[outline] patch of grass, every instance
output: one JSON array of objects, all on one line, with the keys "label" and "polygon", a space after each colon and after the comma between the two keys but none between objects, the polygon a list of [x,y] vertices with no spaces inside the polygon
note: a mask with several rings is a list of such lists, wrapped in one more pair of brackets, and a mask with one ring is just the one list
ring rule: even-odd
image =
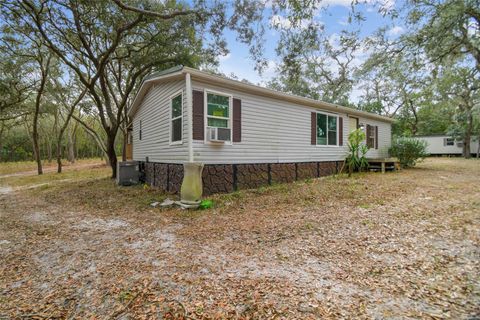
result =
[{"label": "patch of grass", "polygon": [[368,209],[372,208],[372,204],[361,204],[357,207],[359,207],[363,209]]},{"label": "patch of grass", "polygon": [[134,297],[134,294],[129,290],[122,290],[118,295],[118,300],[122,303],[128,302],[130,300]]},{"label": "patch of grass", "polygon": [[311,230],[315,229],[315,228],[314,224],[310,222],[306,222],[303,227],[303,228],[307,230]]},{"label": "patch of grass", "polygon": [[[19,161],[17,162],[0,162],[0,175],[14,174],[15,173],[29,171],[37,171],[37,165],[35,161]],[[87,159],[78,159],[74,165],[96,164],[97,163],[101,164],[102,160],[99,158],[91,158]],[[47,162],[49,161],[45,160],[41,162],[44,169],[57,168],[56,160],[52,160],[52,162]],[[72,166],[67,160],[63,159],[62,161],[63,167],[68,167]]]},{"label": "patch of grass", "polygon": [[361,224],[364,226],[370,227],[374,225],[374,224],[371,220],[367,219],[365,219],[361,221]]},{"label": "patch of grass", "polygon": [[[24,171],[33,171],[37,169],[37,165],[36,162],[32,161],[19,161],[17,162],[1,162],[0,165],[0,175],[11,174]],[[43,161],[42,164],[45,167],[52,167],[57,164],[56,163],[52,161],[52,163],[48,163],[47,161]]]},{"label": "patch of grass", "polygon": [[270,189],[270,188],[266,186],[262,186],[260,187],[252,190],[253,192],[254,193],[259,194],[263,194],[267,193]]},{"label": "patch of grass", "polygon": [[71,170],[63,172],[59,174],[58,173],[48,172],[41,175],[31,175],[13,176],[4,178],[0,178],[0,185],[7,185],[11,187],[26,188],[33,188],[44,184],[53,185],[69,181],[74,181],[76,182],[84,180],[102,179],[111,176],[111,169],[105,166],[79,170]]},{"label": "patch of grass", "polygon": [[236,191],[234,192],[220,195],[219,199],[224,202],[229,202],[239,200],[243,198],[244,196],[244,192],[240,191]]}]

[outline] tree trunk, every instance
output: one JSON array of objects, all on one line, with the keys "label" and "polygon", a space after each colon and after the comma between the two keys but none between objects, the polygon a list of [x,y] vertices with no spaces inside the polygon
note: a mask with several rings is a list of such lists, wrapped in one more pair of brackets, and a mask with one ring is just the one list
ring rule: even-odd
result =
[{"label": "tree trunk", "polygon": [[35,109],[33,121],[33,127],[32,138],[33,148],[35,160],[37,164],[37,169],[38,175],[42,175],[43,174],[43,170],[42,166],[41,159],[38,137],[38,119],[40,111],[40,100],[41,94],[39,89],[39,91],[35,108]]},{"label": "tree trunk", "polygon": [[48,163],[51,163],[52,161],[52,147],[51,142],[49,139],[47,142],[47,151]]},{"label": "tree trunk", "polygon": [[2,161],[3,149],[3,135],[5,128],[5,126],[3,122],[1,122],[0,125],[0,162]]},{"label": "tree trunk", "polygon": [[56,152],[57,168],[57,173],[61,173],[62,171],[62,164],[61,160],[62,156],[61,139],[60,137],[57,142]]},{"label": "tree trunk", "polygon": [[466,159],[472,158],[471,157],[471,145],[470,147],[473,125],[473,117],[470,109],[467,116],[467,125],[464,139],[463,154]]},{"label": "tree trunk", "polygon": [[35,110],[33,120],[33,126],[32,135],[35,158],[37,164],[37,170],[39,175],[43,174],[43,170],[41,160],[39,144],[38,124],[38,120],[40,112],[40,105],[48,75],[51,57],[51,55],[48,55],[45,66],[43,63],[42,53],[39,51],[39,59],[38,61],[41,73],[41,78],[39,87],[37,93],[35,103]]},{"label": "tree trunk", "polygon": [[412,99],[409,100],[410,107],[414,116],[414,121],[412,125],[412,134],[415,135],[416,135],[418,126],[418,116]]},{"label": "tree trunk", "polygon": [[113,130],[108,133],[107,140],[107,153],[109,164],[110,165],[112,170],[112,174],[111,178],[115,180],[117,173],[117,158],[115,150],[115,139],[116,135],[114,130],[113,132]]},{"label": "tree trunk", "polygon": [[471,158],[471,150],[470,146],[471,136],[468,134],[466,134],[464,139],[463,152],[463,156],[467,159]]},{"label": "tree trunk", "polygon": [[75,162],[78,157],[77,142],[77,136],[78,122],[75,122],[72,134],[72,150],[74,161]]},{"label": "tree trunk", "polygon": [[73,134],[74,134],[71,129],[68,135],[67,152],[67,159],[71,164],[75,163],[75,155],[74,151]]}]

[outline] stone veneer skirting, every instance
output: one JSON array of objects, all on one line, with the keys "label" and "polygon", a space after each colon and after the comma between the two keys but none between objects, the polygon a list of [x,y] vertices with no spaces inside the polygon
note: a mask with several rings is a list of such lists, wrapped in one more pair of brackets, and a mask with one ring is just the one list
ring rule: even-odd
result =
[{"label": "stone veneer skirting", "polygon": [[[216,193],[228,193],[242,189],[258,188],[258,187],[280,183],[285,183],[331,175],[337,173],[341,168],[343,161],[331,161],[327,162],[313,162],[279,163],[239,164],[205,164],[202,175],[203,185],[203,191],[204,195],[208,195]],[[145,175],[145,183],[150,185],[172,193],[179,193],[183,178],[183,164],[172,164],[148,162],[141,162],[141,167]]]}]

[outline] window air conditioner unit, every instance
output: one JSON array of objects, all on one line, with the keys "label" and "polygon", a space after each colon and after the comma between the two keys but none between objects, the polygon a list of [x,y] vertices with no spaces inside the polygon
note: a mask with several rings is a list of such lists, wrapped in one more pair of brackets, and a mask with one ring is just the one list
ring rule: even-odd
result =
[{"label": "window air conditioner unit", "polygon": [[231,141],[230,140],[231,130],[232,129],[228,128],[207,127],[207,140],[211,142],[218,142],[222,143]]}]

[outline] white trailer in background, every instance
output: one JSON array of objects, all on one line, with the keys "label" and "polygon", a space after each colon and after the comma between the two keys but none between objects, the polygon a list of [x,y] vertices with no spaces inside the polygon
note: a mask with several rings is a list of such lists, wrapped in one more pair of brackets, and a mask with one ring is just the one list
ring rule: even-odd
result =
[{"label": "white trailer in background", "polygon": [[[450,136],[446,135],[431,135],[427,136],[416,136],[415,138],[427,142],[427,152],[431,155],[438,156],[442,155],[453,156],[461,156],[463,148],[463,141],[459,140],[456,140]],[[472,137],[470,145],[470,151],[473,157],[477,153],[479,144],[478,138]]]}]

